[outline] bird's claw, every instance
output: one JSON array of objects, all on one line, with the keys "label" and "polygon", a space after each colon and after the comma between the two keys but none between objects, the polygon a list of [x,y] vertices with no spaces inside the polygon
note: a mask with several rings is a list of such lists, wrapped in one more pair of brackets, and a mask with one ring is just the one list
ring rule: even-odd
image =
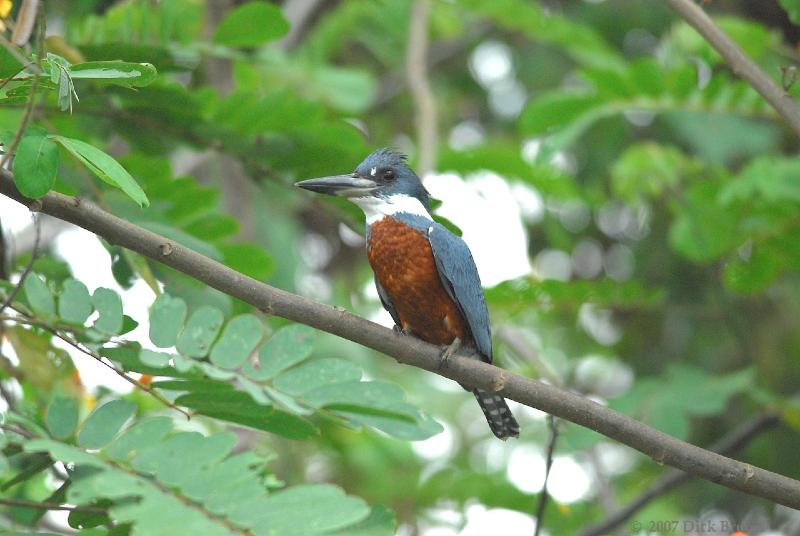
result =
[{"label": "bird's claw", "polygon": [[440,370],[444,368],[449,358],[453,355],[460,349],[461,345],[461,340],[457,337],[441,352],[439,363],[437,368]]}]

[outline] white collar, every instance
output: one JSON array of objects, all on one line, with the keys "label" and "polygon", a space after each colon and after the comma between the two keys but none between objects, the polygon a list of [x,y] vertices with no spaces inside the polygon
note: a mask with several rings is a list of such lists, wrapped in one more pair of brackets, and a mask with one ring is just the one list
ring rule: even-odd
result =
[{"label": "white collar", "polygon": [[388,215],[393,215],[399,213],[407,213],[423,217],[429,220],[433,221],[429,213],[422,203],[415,197],[404,194],[396,194],[386,197],[374,197],[370,196],[351,199],[355,204],[362,208],[366,216],[367,225],[370,225],[382,219]]}]

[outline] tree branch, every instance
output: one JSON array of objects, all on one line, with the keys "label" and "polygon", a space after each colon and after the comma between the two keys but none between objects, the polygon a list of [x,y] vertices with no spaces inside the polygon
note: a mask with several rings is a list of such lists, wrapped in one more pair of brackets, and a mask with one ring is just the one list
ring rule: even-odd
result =
[{"label": "tree branch", "polygon": [[[580,536],[601,536],[610,532],[658,497],[691,479],[693,474],[678,470],[671,470],[660,477],[644,492],[628,504],[615,512],[598,524],[588,527],[582,532]],[[761,433],[774,427],[780,422],[779,417],[776,413],[770,411],[761,414],[748,421],[710,446],[709,450],[722,454],[731,454],[742,448]]]},{"label": "tree branch", "polygon": [[415,105],[415,115],[419,161],[418,168],[422,177],[435,169],[438,143],[437,114],[435,98],[431,89],[427,73],[429,40],[428,35],[428,24],[431,5],[429,0],[415,0],[412,5],[409,26],[408,46],[406,53],[406,74],[410,91]]},{"label": "tree branch", "polygon": [[784,118],[795,133],[800,137],[800,109],[794,99],[774,82],[760,67],[743,52],[739,46],[718,27],[702,8],[695,4],[693,0],[666,0],[667,4],[701,34],[720,54],[732,69],[734,73],[744,79],[765,98],[779,114]]},{"label": "tree branch", "polygon": [[83,506],[71,506],[55,503],[39,502],[20,499],[0,498],[0,505],[47,510],[73,511],[99,514],[103,514],[107,511],[101,507]]},{"label": "tree branch", "polygon": [[672,437],[611,409],[571,392],[524,377],[463,355],[451,356],[443,367],[440,358],[441,348],[401,334],[352,314],[341,307],[332,307],[270,286],[244,275],[175,242],[108,213],[89,201],[52,192],[37,200],[26,199],[16,188],[11,173],[0,169],[0,192],[35,211],[41,211],[89,230],[110,242],[135,251],[184,273],[218,290],[252,305],[267,313],[308,325],[358,343],[393,357],[399,362],[427,370],[469,386],[491,391],[518,402],[591,429],[629,446],[651,457],[659,463],[669,465],[710,481],[800,510],[800,482],[787,477],[722,456]]}]

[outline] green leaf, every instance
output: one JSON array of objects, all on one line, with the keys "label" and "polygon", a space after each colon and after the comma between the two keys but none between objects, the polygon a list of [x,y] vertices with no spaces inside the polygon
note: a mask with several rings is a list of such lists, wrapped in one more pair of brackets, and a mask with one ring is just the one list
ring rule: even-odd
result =
[{"label": "green leaf", "polygon": [[395,515],[386,507],[379,505],[374,505],[371,509],[369,516],[367,518],[355,525],[334,533],[349,536],[395,536],[397,528],[397,523]]},{"label": "green leaf", "polygon": [[386,433],[407,440],[421,440],[426,439],[442,431],[441,425],[428,417],[423,415],[413,406],[406,402],[402,390],[395,385],[376,381],[366,382],[353,381],[349,382],[324,385],[304,394],[303,399],[312,406],[321,408],[325,407],[332,410],[351,421],[380,429]]},{"label": "green leaf", "polygon": [[737,244],[736,218],[734,213],[719,204],[716,200],[718,191],[716,185],[709,181],[695,183],[687,193],[685,200],[680,206],[669,233],[670,244],[677,252],[694,261],[702,263],[713,261]]},{"label": "green leaf", "polygon": [[96,147],[80,140],[53,135],[49,138],[58,143],[71,153],[93,173],[99,178],[105,182],[120,189],[141,207],[150,205],[146,195],[135,180],[115,159]]},{"label": "green leaf", "polygon": [[36,315],[45,319],[50,319],[55,318],[55,301],[53,295],[47,285],[38,275],[31,273],[26,278],[23,287],[26,298],[31,308]]},{"label": "green leaf", "polygon": [[217,308],[210,306],[202,306],[193,312],[178,339],[176,345],[178,351],[187,356],[197,358],[205,357],[209,353],[212,344],[216,338],[222,325],[224,320],[223,313]]},{"label": "green leaf", "polygon": [[346,360],[334,358],[327,358],[307,362],[282,373],[274,380],[273,384],[277,389],[294,396],[300,396],[319,387],[329,384],[360,381],[362,373],[359,367]]},{"label": "green leaf", "polygon": [[92,449],[101,448],[111,442],[128,419],[133,416],[136,409],[136,405],[125,400],[115,399],[95,409],[82,425],[77,438],[77,444],[82,447]]},{"label": "green leaf", "polygon": [[26,135],[21,139],[14,156],[13,165],[13,171],[16,185],[20,192],[27,197],[35,199],[43,196],[51,190],[55,182],[58,165],[58,146],[45,135]]},{"label": "green leaf", "polygon": [[345,496],[340,489],[325,485],[299,485],[272,494],[260,508],[259,514],[264,520],[263,531],[272,534],[290,534],[300,526],[314,527],[313,533],[321,534],[353,524],[365,519],[369,514],[369,507],[360,499]]},{"label": "green leaf", "polygon": [[180,355],[171,356],[175,361],[175,367],[161,366],[160,358],[151,358],[149,364],[142,361],[141,350],[135,347],[104,347],[99,350],[100,354],[119,364],[124,370],[157,376],[182,377],[194,377],[199,374],[194,368],[195,362],[183,357],[184,360],[190,361],[188,366],[180,370],[178,364]]},{"label": "green leaf", "polygon": [[724,204],[729,205],[736,201],[751,203],[757,199],[772,203],[783,202],[789,202],[800,203],[800,182],[797,177],[800,173],[800,161],[795,157],[764,156],[753,160],[732,180],[722,188],[719,194],[720,201]]},{"label": "green leaf", "polygon": [[780,5],[788,12],[789,18],[792,23],[796,25],[800,24],[800,0],[779,0]]},{"label": "green leaf", "polygon": [[92,297],[92,302],[100,317],[94,323],[93,328],[105,334],[110,334],[115,335],[120,333],[123,327],[124,318],[121,297],[113,290],[101,287],[96,289]]},{"label": "green leaf", "polygon": [[270,255],[261,247],[254,244],[221,244],[218,247],[224,257],[224,263],[231,268],[260,281],[265,280],[273,271],[275,263]]},{"label": "green leaf", "polygon": [[273,492],[280,484],[264,465],[266,460],[249,451],[231,455],[237,439],[233,433],[225,432],[206,437],[196,432],[172,432],[172,421],[164,416],[135,423],[104,450],[89,451],[52,440],[34,440],[25,444],[25,451],[33,453],[41,452],[50,466],[51,458],[74,466],[71,482],[64,496],[56,501],[80,505],[98,505],[106,508],[110,521],[125,526],[125,534],[136,536],[164,536],[175,533],[175,520],[180,520],[180,533],[219,536],[247,533],[256,536],[273,536],[279,534],[318,535],[330,533],[381,536],[393,525],[393,516],[382,508],[370,509],[362,500],[344,495],[341,489],[326,485],[302,485]]},{"label": "green leaf", "polygon": [[162,352],[157,352],[147,349],[142,349],[139,354],[140,361],[148,366],[156,368],[163,368],[169,366],[170,355]]},{"label": "green leaf", "polygon": [[541,42],[554,45],[562,49],[575,61],[591,65],[620,65],[623,61],[615,50],[591,26],[574,22],[569,18],[534,2],[523,0],[495,0],[488,2],[477,0],[462,0],[459,5],[491,20],[500,26],[526,35]]},{"label": "green leaf", "polygon": [[214,364],[223,368],[232,369],[240,367],[254,350],[263,336],[263,328],[259,319],[249,314],[243,314],[232,319],[226,326],[222,335],[212,349],[209,360]]},{"label": "green leaf", "polygon": [[183,328],[187,313],[187,307],[186,303],[183,299],[173,297],[166,293],[162,293],[156,300],[150,308],[149,321],[149,336],[151,341],[159,348],[168,348],[175,345],[179,334]]},{"label": "green leaf", "polygon": [[256,47],[268,41],[276,39],[286,34],[289,30],[289,26],[279,7],[269,3],[253,1],[241,5],[232,10],[222,21],[217,28],[214,35],[214,42],[221,44],[234,47]]},{"label": "green leaf", "polygon": [[[18,73],[23,67],[22,63],[4,47],[0,47],[0,78],[5,79]],[[13,47],[22,54],[25,54],[19,47]]]},{"label": "green leaf", "polygon": [[723,281],[728,288],[743,294],[751,294],[762,290],[775,280],[780,273],[782,267],[781,258],[781,252],[774,250],[772,244],[767,243],[754,246],[748,259],[737,258],[726,265],[723,274]]},{"label": "green leaf", "polygon": [[573,93],[560,91],[540,95],[526,107],[520,119],[520,128],[525,134],[532,135],[546,134],[556,127],[562,127],[578,119],[593,109],[603,105],[603,100],[594,95],[583,93]]},{"label": "green leaf", "polygon": [[72,398],[56,396],[49,405],[46,412],[45,421],[48,429],[52,436],[58,439],[66,439],[72,436],[77,426],[78,420],[78,403]]},{"label": "green leaf", "polygon": [[649,141],[629,146],[614,164],[611,170],[612,185],[615,193],[622,198],[636,202],[642,198],[656,198],[666,191],[673,189],[685,179],[699,176],[703,170],[703,166],[682,153],[678,148],[670,146],[663,146]]},{"label": "green leaf", "polygon": [[58,310],[59,317],[67,323],[79,325],[83,325],[94,310],[89,292],[86,286],[81,282],[72,278],[69,278],[63,282],[63,291],[59,297]]},{"label": "green leaf", "polygon": [[316,431],[313,425],[298,417],[257,403],[246,393],[232,389],[227,391],[217,390],[194,392],[180,396],[175,400],[176,404],[192,408],[201,414],[265,431],[270,432],[292,439],[306,439],[314,435]]},{"label": "green leaf", "polygon": [[120,61],[95,61],[72,65],[69,70],[72,79],[84,79],[109,83],[127,87],[142,87],[150,84],[157,78],[157,72],[154,66],[148,63],[132,63]]},{"label": "green leaf", "polygon": [[299,324],[294,324],[280,329],[273,334],[259,352],[259,361],[260,367],[256,372],[246,368],[246,372],[251,373],[252,377],[263,380],[272,378],[284,370],[304,360],[311,355],[316,336],[316,332],[310,327]]},{"label": "green leaf", "polygon": [[754,382],[753,370],[749,368],[725,375],[711,375],[702,370],[692,366],[675,364],[669,367],[665,376],[661,377],[645,378],[638,380],[631,391],[612,401],[611,406],[615,409],[641,420],[674,437],[684,438],[688,436],[691,416],[707,416],[717,414],[724,409],[730,397],[738,393],[748,392]]},{"label": "green leaf", "polygon": [[168,417],[161,416],[148,418],[135,423],[121,434],[105,449],[105,453],[111,458],[121,462],[127,461],[130,456],[134,455],[148,447],[161,441],[172,429],[172,420]]}]

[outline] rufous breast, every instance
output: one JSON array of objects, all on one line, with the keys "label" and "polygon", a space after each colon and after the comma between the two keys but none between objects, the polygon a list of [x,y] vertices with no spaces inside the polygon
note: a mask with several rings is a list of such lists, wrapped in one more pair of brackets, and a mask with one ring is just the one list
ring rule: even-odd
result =
[{"label": "rufous breast", "polygon": [[468,342],[469,330],[458,308],[445,289],[439,276],[429,241],[425,234],[388,215],[371,225],[368,247],[368,258],[378,281],[388,296],[397,313],[403,330],[431,343],[442,345],[449,344],[457,337]]}]

